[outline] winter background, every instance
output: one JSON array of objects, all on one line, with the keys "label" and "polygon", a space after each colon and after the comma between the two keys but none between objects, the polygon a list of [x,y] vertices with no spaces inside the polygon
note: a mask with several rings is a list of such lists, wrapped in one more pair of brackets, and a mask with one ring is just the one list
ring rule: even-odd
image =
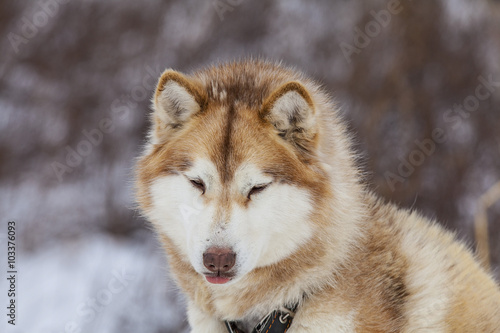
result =
[{"label": "winter background", "polygon": [[[33,333],[94,332],[185,332],[187,328],[183,299],[168,276],[168,266],[152,230],[134,209],[132,185],[134,161],[144,141],[151,96],[159,74],[167,67],[189,72],[208,64],[250,56],[282,60],[316,78],[334,95],[354,134],[368,182],[381,196],[434,218],[474,248],[474,218],[482,212],[480,199],[500,178],[500,1],[486,0],[396,1],[297,0],[279,1],[221,0],[208,1],[42,0],[0,2],[0,277],[0,332]],[[17,222],[17,326],[7,325],[6,238],[8,220]],[[486,211],[492,267],[495,277],[500,278],[500,203],[495,203]],[[480,87],[486,80],[497,84]]]}]

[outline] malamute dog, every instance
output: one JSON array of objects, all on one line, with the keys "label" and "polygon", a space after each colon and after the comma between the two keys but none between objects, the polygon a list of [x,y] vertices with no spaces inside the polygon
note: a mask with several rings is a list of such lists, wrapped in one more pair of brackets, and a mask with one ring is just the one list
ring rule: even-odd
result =
[{"label": "malamute dog", "polygon": [[154,96],[154,109],[149,140],[137,168],[137,192],[140,209],[155,227],[169,260],[171,272],[188,299],[188,319],[194,333],[252,332],[326,333],[341,332],[500,332],[500,289],[490,275],[480,267],[473,254],[450,233],[415,212],[401,209],[379,199],[363,185],[348,133],[328,95],[315,83],[296,71],[273,63],[249,60],[215,66],[187,75],[171,70],[164,71]]}]

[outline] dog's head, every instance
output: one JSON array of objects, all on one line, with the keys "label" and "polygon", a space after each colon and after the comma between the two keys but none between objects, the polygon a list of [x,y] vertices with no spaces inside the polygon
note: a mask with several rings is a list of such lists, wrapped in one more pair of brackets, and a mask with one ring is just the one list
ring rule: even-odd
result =
[{"label": "dog's head", "polygon": [[315,85],[293,72],[271,65],[233,64],[214,68],[188,76],[168,69],[161,77],[155,94],[150,141],[144,155],[139,163],[137,180],[139,200],[143,212],[161,234],[170,240],[178,253],[211,283],[233,283],[252,270],[279,262],[296,251],[315,235],[320,237],[313,215],[320,214],[321,201],[330,196],[330,179],[320,155],[321,131],[318,103],[323,103]]}]

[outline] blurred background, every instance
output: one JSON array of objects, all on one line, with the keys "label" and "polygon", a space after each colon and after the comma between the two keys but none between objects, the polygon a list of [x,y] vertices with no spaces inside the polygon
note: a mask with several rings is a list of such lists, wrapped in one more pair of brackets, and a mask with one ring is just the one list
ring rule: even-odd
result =
[{"label": "blurred background", "polygon": [[[500,179],[500,1],[487,0],[391,1],[302,0],[274,1],[225,0],[203,1],[118,0],[100,1],[39,0],[35,1],[0,1],[0,204],[1,266],[4,271],[7,221],[17,221],[18,301],[17,326],[7,325],[4,312],[0,326],[10,332],[184,332],[187,328],[183,301],[168,275],[168,267],[154,235],[134,208],[132,182],[134,162],[144,141],[151,96],[159,74],[167,67],[188,72],[212,63],[252,56],[280,60],[319,80],[336,99],[355,136],[366,178],[378,194],[403,206],[417,209],[457,233],[458,237],[474,247],[474,218],[482,206],[477,200]],[[496,277],[500,278],[500,202],[487,209],[492,269]],[[7,284],[2,277],[0,298],[5,307]]]}]

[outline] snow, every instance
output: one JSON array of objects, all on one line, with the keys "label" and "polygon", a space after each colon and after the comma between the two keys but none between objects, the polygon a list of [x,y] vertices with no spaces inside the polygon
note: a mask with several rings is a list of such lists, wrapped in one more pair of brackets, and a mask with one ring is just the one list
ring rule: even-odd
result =
[{"label": "snow", "polygon": [[[94,235],[90,237],[61,241],[37,250],[33,253],[24,253],[17,259],[18,265],[18,319],[16,327],[7,326],[7,333],[15,333],[112,332],[182,332],[186,327],[184,304],[173,283],[168,276],[165,259],[153,237],[146,244],[135,241],[123,241],[100,235]],[[2,278],[1,291],[7,290]],[[0,246],[4,247],[5,237],[3,237]],[[3,320],[0,326],[6,324]]]}]

